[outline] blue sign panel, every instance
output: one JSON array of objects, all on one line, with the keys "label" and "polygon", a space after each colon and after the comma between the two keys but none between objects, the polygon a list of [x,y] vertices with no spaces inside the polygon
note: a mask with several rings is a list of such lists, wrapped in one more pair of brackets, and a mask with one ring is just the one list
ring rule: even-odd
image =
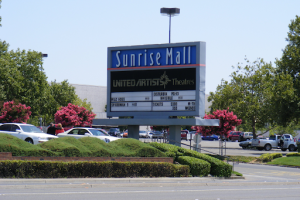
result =
[{"label": "blue sign panel", "polygon": [[196,64],[196,46],[182,46],[178,47],[156,48],[131,49],[133,50],[117,50],[111,52],[111,68],[135,67],[147,67],[158,66],[177,65],[181,65]]}]

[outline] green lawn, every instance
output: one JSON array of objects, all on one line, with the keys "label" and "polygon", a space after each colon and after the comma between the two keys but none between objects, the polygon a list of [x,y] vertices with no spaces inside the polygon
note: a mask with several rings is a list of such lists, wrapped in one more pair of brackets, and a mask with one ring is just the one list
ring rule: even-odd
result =
[{"label": "green lawn", "polygon": [[292,166],[300,166],[300,157],[298,156],[299,157],[295,156],[297,157],[283,157],[275,159],[273,161],[266,163],[268,164],[277,165]]}]

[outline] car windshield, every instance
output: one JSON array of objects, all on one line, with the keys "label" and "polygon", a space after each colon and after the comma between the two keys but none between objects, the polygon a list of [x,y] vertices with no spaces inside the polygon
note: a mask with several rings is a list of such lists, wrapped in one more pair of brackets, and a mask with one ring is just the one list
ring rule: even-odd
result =
[{"label": "car windshield", "polygon": [[95,129],[89,129],[90,132],[95,136],[106,136],[106,134],[105,134],[99,130]]},{"label": "car windshield", "polygon": [[20,125],[20,126],[24,132],[35,133],[43,133],[41,130],[34,126],[22,125]]},{"label": "car windshield", "polygon": [[109,135],[106,131],[101,129],[96,129],[98,130],[107,136],[109,136]]}]

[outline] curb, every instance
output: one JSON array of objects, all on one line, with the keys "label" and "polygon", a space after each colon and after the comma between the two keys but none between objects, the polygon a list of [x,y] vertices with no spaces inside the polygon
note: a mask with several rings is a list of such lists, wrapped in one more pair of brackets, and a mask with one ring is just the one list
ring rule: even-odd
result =
[{"label": "curb", "polygon": [[36,184],[14,185],[0,185],[0,189],[38,189],[61,188],[105,188],[110,187],[108,188],[115,187],[160,187],[167,186],[171,187],[182,186],[248,186],[269,185],[300,185],[300,182],[227,182],[223,182],[225,181],[219,182],[165,182],[151,183],[145,182],[133,183],[129,182],[125,183],[116,183],[108,182],[108,183],[104,181],[101,183],[89,183],[84,179],[82,179],[81,183],[74,183],[70,182],[65,184]]}]

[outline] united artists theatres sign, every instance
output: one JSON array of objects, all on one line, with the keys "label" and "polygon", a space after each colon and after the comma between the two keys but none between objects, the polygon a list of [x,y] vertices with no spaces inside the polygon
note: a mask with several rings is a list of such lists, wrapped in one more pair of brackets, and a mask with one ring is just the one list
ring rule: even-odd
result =
[{"label": "united artists theatres sign", "polygon": [[190,42],[188,43],[179,43],[155,45],[128,46],[122,47],[112,47],[108,48],[108,75],[107,84],[108,88],[107,93],[107,117],[123,116],[204,116],[205,78],[205,42]]}]

